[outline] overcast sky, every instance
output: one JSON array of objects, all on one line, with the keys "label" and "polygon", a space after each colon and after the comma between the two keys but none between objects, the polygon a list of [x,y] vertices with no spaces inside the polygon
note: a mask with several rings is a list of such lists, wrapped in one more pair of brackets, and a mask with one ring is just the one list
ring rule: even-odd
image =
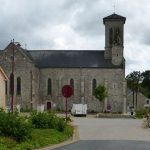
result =
[{"label": "overcast sky", "polygon": [[127,74],[134,70],[141,71],[150,69],[150,0],[0,0],[0,49],[4,49],[14,37],[15,41],[16,41],[21,43],[22,47],[31,50],[53,49],[54,50],[62,49],[67,50],[104,50],[104,26],[102,21],[103,17],[110,15],[114,12],[114,1],[116,4],[116,13],[123,16],[127,18],[125,26],[125,36],[124,51],[126,62],[126,74]]}]

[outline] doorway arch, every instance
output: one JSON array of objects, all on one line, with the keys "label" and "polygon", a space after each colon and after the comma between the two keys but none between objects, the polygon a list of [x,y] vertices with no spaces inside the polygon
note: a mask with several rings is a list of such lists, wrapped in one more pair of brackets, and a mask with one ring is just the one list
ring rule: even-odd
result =
[{"label": "doorway arch", "polygon": [[51,111],[51,109],[52,105],[51,102],[47,102],[47,111]]}]

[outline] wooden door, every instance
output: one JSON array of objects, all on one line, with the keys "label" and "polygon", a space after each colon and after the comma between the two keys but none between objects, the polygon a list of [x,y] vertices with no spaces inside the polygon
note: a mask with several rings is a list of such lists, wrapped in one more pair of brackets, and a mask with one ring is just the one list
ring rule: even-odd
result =
[{"label": "wooden door", "polygon": [[47,102],[47,110],[50,111],[51,111],[51,102]]}]

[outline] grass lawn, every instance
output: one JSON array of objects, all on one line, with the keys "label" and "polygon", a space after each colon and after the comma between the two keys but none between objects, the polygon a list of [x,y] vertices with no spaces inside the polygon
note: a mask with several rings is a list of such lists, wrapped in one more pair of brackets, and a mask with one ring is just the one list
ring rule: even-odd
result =
[{"label": "grass lawn", "polygon": [[68,139],[72,136],[73,132],[73,127],[69,126],[67,126],[67,128],[63,131],[65,132],[58,132],[57,130],[51,129],[33,129],[32,134],[32,138],[26,141],[19,144],[15,142],[15,141],[10,138],[2,137],[0,137],[0,150],[32,150],[38,148],[49,146],[55,144],[57,144]]}]

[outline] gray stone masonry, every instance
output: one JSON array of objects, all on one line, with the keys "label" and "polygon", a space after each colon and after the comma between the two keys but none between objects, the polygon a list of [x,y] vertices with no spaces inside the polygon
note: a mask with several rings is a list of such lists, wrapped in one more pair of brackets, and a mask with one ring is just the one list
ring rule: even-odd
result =
[{"label": "gray stone masonry", "polygon": [[[38,104],[39,98],[38,94],[39,92],[39,69],[35,67],[34,63],[24,54],[19,50],[20,49],[15,48],[14,53],[15,53],[14,76],[14,105],[19,104],[22,106],[20,107],[29,108],[30,110],[31,104],[32,103],[33,103],[33,107],[36,107],[37,102]],[[0,56],[0,64],[4,69],[6,73],[8,76],[9,77],[12,71],[12,59],[11,61],[12,53],[12,47],[8,47]],[[20,77],[21,79],[21,95],[17,95],[16,91],[17,85],[17,77]],[[7,105],[11,104],[10,103],[11,97],[9,94],[10,86],[9,81],[7,84]],[[32,82],[31,79],[31,71],[33,76],[32,78]],[[31,89],[32,86],[32,91]]]},{"label": "gray stone masonry", "polygon": [[[51,101],[52,103],[56,103],[56,107],[61,108],[59,109],[64,109],[65,103],[64,99],[61,94],[61,88],[62,86],[66,84],[70,84],[70,79],[74,79],[74,95],[68,100],[69,104],[69,109],[71,109],[72,103],[81,103],[81,98],[84,97],[84,103],[88,103],[88,110],[91,111],[99,111],[101,110],[101,106],[100,102],[96,99],[94,97],[92,94],[92,80],[95,79],[97,80],[97,85],[101,84],[105,86],[105,81],[107,78],[107,88],[108,94],[107,103],[110,103],[112,106],[112,111],[123,112],[123,104],[125,95],[124,94],[124,90],[122,85],[124,84],[124,71],[121,69],[88,69],[84,68],[80,69],[74,69],[56,68],[52,69],[48,68],[49,69],[41,69],[40,72],[40,97],[42,102],[46,104],[47,101]],[[47,82],[48,78],[52,78],[52,95],[47,96]],[[59,81],[62,85],[60,87]]]}]

